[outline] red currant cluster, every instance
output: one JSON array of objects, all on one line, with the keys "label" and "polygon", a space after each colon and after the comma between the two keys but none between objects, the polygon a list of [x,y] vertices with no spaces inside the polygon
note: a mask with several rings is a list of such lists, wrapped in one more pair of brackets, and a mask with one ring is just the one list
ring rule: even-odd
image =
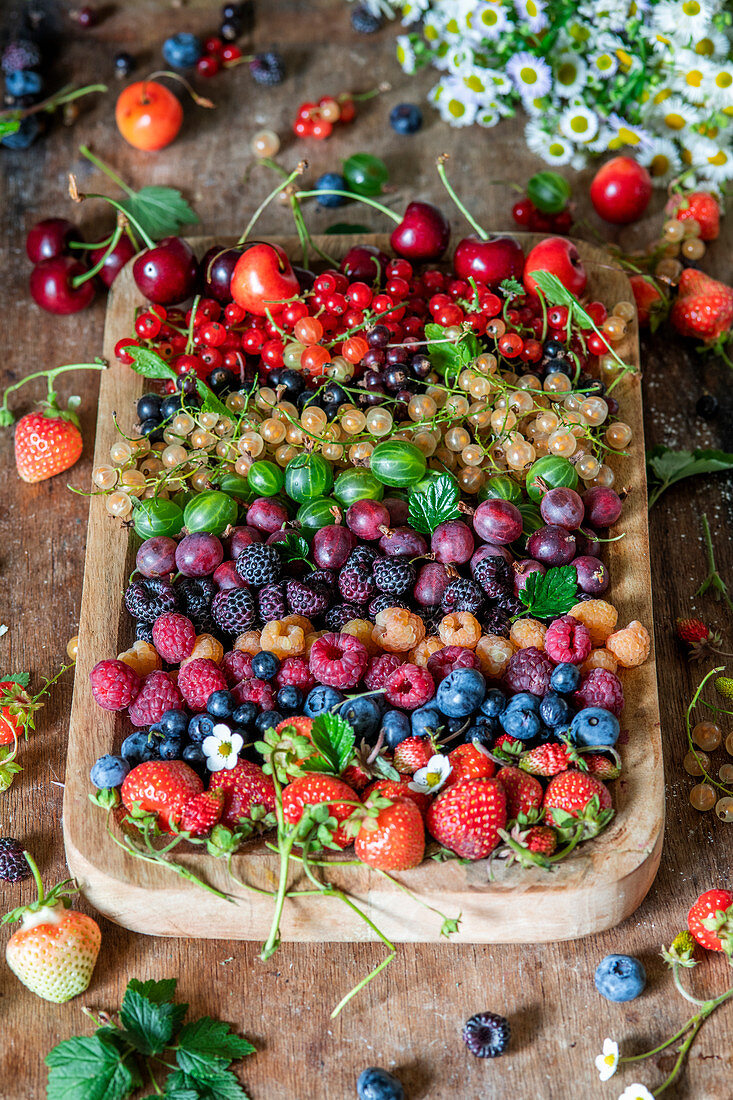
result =
[{"label": "red currant cluster", "polygon": [[324,140],[330,136],[336,123],[351,123],[355,117],[356,111],[353,97],[346,93],[335,98],[331,96],[322,96],[318,103],[308,102],[302,103],[297,113],[293,126],[294,133],[301,138],[312,137],[318,140]]},{"label": "red currant cluster", "polygon": [[573,214],[568,206],[556,214],[542,213],[534,204],[528,196],[524,196],[512,206],[512,216],[516,224],[523,229],[533,232],[551,233],[558,235],[568,235],[573,223]]},{"label": "red currant cluster", "polygon": [[238,62],[243,56],[242,51],[235,43],[227,42],[216,36],[211,36],[205,40],[203,54],[196,63],[196,74],[202,77],[209,78],[218,74],[222,68],[230,67]]}]

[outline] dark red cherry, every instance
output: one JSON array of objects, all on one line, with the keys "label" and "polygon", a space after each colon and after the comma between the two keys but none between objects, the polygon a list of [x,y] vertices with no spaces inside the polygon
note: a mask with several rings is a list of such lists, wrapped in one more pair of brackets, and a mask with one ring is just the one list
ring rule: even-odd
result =
[{"label": "dark red cherry", "polygon": [[30,277],[30,290],[33,300],[45,311],[60,315],[66,315],[78,312],[87,307],[94,298],[94,284],[92,278],[75,288],[72,281],[86,272],[86,268],[71,256],[60,256],[35,265]]},{"label": "dark red cherry", "polygon": [[49,218],[36,223],[29,231],[26,238],[26,249],[28,257],[32,263],[36,264],[46,260],[54,259],[66,253],[70,242],[74,240],[79,241],[84,240],[81,232],[73,223],[63,218]]},{"label": "dark red cherry", "polygon": [[[97,276],[106,287],[110,287],[121,270],[136,253],[136,248],[127,234],[123,233],[116,245],[107,255],[103,265]],[[105,254],[105,248],[94,249],[90,254],[90,266],[95,266]]]},{"label": "dark red cherry", "polygon": [[143,251],[134,262],[133,275],[136,284],[143,295],[154,304],[167,305],[180,303],[192,295],[195,289],[198,275],[198,263],[191,247],[185,240],[177,237],[168,237],[160,241],[154,248]]},{"label": "dark red cherry", "polygon": [[455,250],[453,261],[454,270],[459,277],[468,280],[471,276],[478,282],[493,288],[498,286],[503,280],[511,278],[521,279],[524,268],[524,254],[520,244],[511,236],[499,236],[484,240],[471,236],[460,241]]},{"label": "dark red cherry", "polygon": [[401,257],[418,262],[439,260],[447,248],[450,238],[450,224],[440,209],[431,203],[416,201],[408,205],[402,220],[391,234],[390,241],[393,250]]},{"label": "dark red cherry", "polygon": [[389,262],[389,257],[374,245],[358,245],[349,249],[341,263],[340,270],[351,281],[367,282],[370,286],[376,281],[383,282],[386,267]]},{"label": "dark red cherry", "polygon": [[243,251],[242,246],[236,246],[224,249],[220,246],[214,246],[205,253],[201,263],[204,293],[222,302],[230,302],[232,298],[230,287],[232,275],[237,262]]}]

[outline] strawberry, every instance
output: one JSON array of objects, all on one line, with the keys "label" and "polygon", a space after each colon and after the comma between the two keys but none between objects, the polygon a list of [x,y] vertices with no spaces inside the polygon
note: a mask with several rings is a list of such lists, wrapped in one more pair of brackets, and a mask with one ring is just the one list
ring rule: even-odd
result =
[{"label": "strawberry", "polygon": [[568,770],[557,775],[551,779],[545,792],[543,803],[546,823],[564,829],[574,828],[574,820],[583,821],[583,836],[588,837],[596,835],[608,822],[612,815],[612,803],[610,794],[604,784],[596,778],[586,773],[574,770]]},{"label": "strawberry", "polygon": [[194,796],[186,803],[181,821],[181,830],[197,837],[208,835],[221,817],[226,794],[222,788],[215,788]]},{"label": "strawberry", "polygon": [[45,410],[34,411],[23,416],[17,423],[15,431],[15,457],[18,474],[24,482],[33,483],[45,480],[72,467],[80,457],[83,447],[82,436],[75,419],[69,419],[70,414],[61,412],[52,405]]},{"label": "strawberry", "polygon": [[518,764],[519,768],[532,775],[550,777],[568,769],[575,754],[570,746],[559,742],[548,742],[523,752]]},{"label": "strawberry", "polygon": [[650,326],[654,332],[666,314],[669,303],[656,282],[649,276],[640,274],[630,275],[629,281],[631,285],[637,310],[638,322],[640,327]]},{"label": "strawberry", "polygon": [[715,196],[708,192],[693,192],[683,196],[672,195],[665,208],[665,212],[682,222],[693,219],[701,226],[699,236],[702,241],[711,241],[717,238],[719,234],[720,216],[720,206]]},{"label": "strawberry", "polygon": [[552,855],[557,847],[557,835],[554,829],[548,826],[532,826],[528,831],[525,838],[525,842],[527,849],[531,852],[547,856]]},{"label": "strawberry", "polygon": [[427,766],[435,751],[430,738],[408,737],[397,746],[394,753],[393,764],[397,771],[403,774],[414,775],[416,771]]},{"label": "strawberry", "polygon": [[421,791],[412,790],[409,785],[409,781],[406,776],[399,780],[381,779],[371,784],[364,793],[363,801],[367,801],[370,795],[377,794],[394,801],[401,799],[409,799],[415,803],[424,818],[432,801],[429,795]]},{"label": "strawberry", "polygon": [[685,618],[680,617],[676,619],[675,631],[677,637],[685,646],[689,647],[688,660],[698,660],[710,653],[723,653],[719,648],[723,642],[720,634],[710,629],[702,620],[690,617]]},{"label": "strawberry", "polygon": [[733,700],[733,678],[720,676],[714,680],[714,685],[717,692],[726,700]]},{"label": "strawberry", "polygon": [[485,777],[491,777],[495,774],[496,768],[490,757],[473,743],[469,742],[458,746],[449,753],[449,759],[452,770],[446,782],[446,787],[462,780]]},{"label": "strawberry", "polygon": [[153,761],[140,763],[130,771],[123,781],[121,789],[122,802],[128,812],[133,813],[138,807],[143,812],[156,814],[158,827],[165,832],[173,831],[171,826],[180,827],[182,816],[187,803],[194,796],[200,794],[203,789],[202,781],[189,765],[181,761]]},{"label": "strawberry", "polygon": [[422,815],[414,802],[403,798],[380,810],[377,817],[365,817],[354,842],[356,855],[365,863],[384,871],[399,871],[417,866],[423,860],[425,847],[425,833]]},{"label": "strawberry", "polygon": [[540,807],[543,799],[543,788],[537,779],[513,766],[501,767],[495,778],[502,784],[506,794],[507,814],[508,819],[516,819],[520,813],[525,814]]},{"label": "strawberry", "polygon": [[233,768],[220,771],[211,775],[208,790],[221,789],[225,792],[224,808],[221,817],[222,823],[230,829],[236,829],[241,819],[250,820],[253,806],[263,806],[268,814],[275,811],[275,788],[272,780],[257,764],[240,758]]},{"label": "strawberry", "polygon": [[430,807],[427,817],[428,832],[441,844],[461,857],[476,860],[484,858],[495,848],[499,840],[499,830],[504,828],[507,818],[505,789],[496,777],[465,780],[450,787],[439,794]]},{"label": "strawberry", "polygon": [[23,719],[25,708],[31,701],[30,697],[21,684],[14,681],[2,681],[0,685],[0,747],[12,744],[24,733],[25,725]]},{"label": "strawberry", "polygon": [[294,825],[300,821],[307,807],[316,807],[328,802],[328,814],[337,823],[336,827],[328,830],[334,845],[341,849],[346,848],[354,838],[342,825],[351,815],[358,798],[352,788],[340,778],[331,775],[316,773],[309,773],[296,779],[283,789],[282,796],[283,817],[288,824]]},{"label": "strawberry", "polygon": [[733,893],[720,889],[712,889],[700,895],[688,913],[688,929],[698,943],[708,950],[721,951],[733,959]]},{"label": "strawberry", "polygon": [[698,338],[707,343],[713,343],[729,331],[733,317],[733,289],[692,268],[685,268],[680,278],[677,297],[670,313],[670,318],[674,327],[681,335]]},{"label": "strawberry", "polygon": [[616,779],[620,774],[621,770],[616,762],[601,754],[591,754],[581,757],[589,774],[604,781],[610,781]]},{"label": "strawberry", "polygon": [[494,743],[494,749],[496,750],[500,749],[504,751],[509,751],[511,747],[520,743],[517,739],[506,733],[503,733],[499,735]]},{"label": "strawberry", "polygon": [[38,890],[38,900],[5,915],[2,923],[21,920],[21,928],[11,936],[6,946],[6,959],[10,968],[27,988],[47,1001],[59,1004],[64,1003],[88,988],[100,948],[101,932],[96,922],[87,915],[69,908],[69,895],[76,892],[69,880],[58,885],[45,894],[37,867],[26,851],[24,854],[34,876]]},{"label": "strawberry", "polygon": [[346,767],[342,773],[343,780],[354,790],[360,793],[369,785],[373,777],[360,763],[352,763]]}]

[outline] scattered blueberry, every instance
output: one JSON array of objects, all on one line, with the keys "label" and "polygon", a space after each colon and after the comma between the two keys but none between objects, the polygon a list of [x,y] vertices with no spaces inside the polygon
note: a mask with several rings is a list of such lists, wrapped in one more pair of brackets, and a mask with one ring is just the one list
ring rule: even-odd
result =
[{"label": "scattered blueberry", "polygon": [[314,717],[337,706],[345,700],[342,692],[335,688],[323,685],[318,685],[311,690],[307,696],[304,708],[305,716]]},{"label": "scattered blueberry", "polygon": [[571,722],[572,713],[569,703],[563,696],[549,690],[540,702],[539,711],[540,717],[547,727],[554,729],[565,727]]},{"label": "scattered blueberry", "polygon": [[366,34],[372,34],[379,30],[382,24],[381,16],[372,12],[366,4],[359,4],[351,10],[350,18],[353,29],[359,33]]},{"label": "scattered blueberry", "polygon": [[42,77],[38,73],[31,70],[21,70],[8,74],[5,79],[5,87],[8,94],[15,96],[33,96],[37,95],[42,91],[43,85]]},{"label": "scattered blueberry", "polygon": [[448,674],[439,684],[436,693],[436,701],[440,710],[449,717],[467,717],[479,708],[486,694],[486,684],[482,673],[476,669],[464,668],[458,668]]},{"label": "scattered blueberry", "polygon": [[40,123],[34,114],[20,120],[20,125],[18,129],[11,133],[7,133],[0,137],[0,143],[9,149],[21,150],[29,147],[37,137],[40,131]]},{"label": "scattered blueberry", "polygon": [[579,668],[575,665],[567,663],[560,663],[553,669],[550,680],[550,687],[555,691],[562,694],[569,694],[573,692],[578,688],[581,678],[581,673]]},{"label": "scattered blueberry", "polygon": [[392,750],[405,739],[411,735],[411,722],[407,714],[398,710],[387,710],[381,720],[381,728],[384,732],[386,748]]},{"label": "scattered blueberry", "polygon": [[482,714],[491,717],[498,717],[504,710],[507,704],[506,695],[498,688],[491,688],[487,692],[480,709]]},{"label": "scattered blueberry", "polygon": [[181,69],[193,68],[203,54],[203,47],[199,37],[190,33],[182,32],[169,37],[163,44],[162,51],[164,59],[171,67]]},{"label": "scattered blueberry", "polygon": [[254,677],[264,680],[271,680],[277,673],[281,663],[274,653],[263,651],[252,657],[252,673]]},{"label": "scattered blueberry", "polygon": [[285,69],[282,57],[273,51],[257,54],[249,64],[250,72],[256,83],[267,86],[279,85],[283,80],[285,75]]},{"label": "scattered blueberry", "polygon": [[581,710],[574,717],[570,725],[569,736],[574,744],[582,747],[599,746],[612,746],[616,744],[620,731],[619,720],[609,711],[599,707],[589,707]]},{"label": "scattered blueberry", "polygon": [[374,697],[364,696],[344,702],[339,708],[338,713],[351,724],[358,738],[374,736],[379,728],[381,716],[379,705]]},{"label": "scattered blueberry", "polygon": [[97,789],[115,788],[120,786],[130,770],[130,765],[123,757],[111,754],[106,754],[97,759],[90,771],[90,777],[92,782]]},{"label": "scattered blueberry", "polygon": [[260,713],[255,720],[254,724],[254,728],[258,735],[263,736],[270,728],[274,728],[282,721],[284,716],[279,711],[271,710],[265,710]]},{"label": "scattered blueberry", "polygon": [[499,719],[502,727],[505,732],[518,740],[529,741],[539,733],[541,726],[541,722],[536,709],[525,704],[507,708]]},{"label": "scattered blueberry", "polygon": [[601,961],[595,972],[595,985],[599,993],[611,1002],[624,1002],[632,1000],[640,995],[646,984],[646,972],[640,960],[630,956],[618,954],[610,954]]},{"label": "scattered blueberry", "polygon": [[294,685],[285,685],[276,693],[276,702],[278,709],[287,715],[292,715],[300,712],[302,708],[304,696],[302,691]]},{"label": "scattered blueberry", "polygon": [[188,735],[191,741],[199,743],[212,734],[216,722],[214,718],[207,714],[203,713],[195,716],[190,720],[188,728]]},{"label": "scattered blueberry", "polygon": [[496,738],[496,733],[492,728],[482,725],[475,725],[468,728],[465,737],[465,742],[471,743],[491,749]]},{"label": "scattered blueberry", "polygon": [[128,51],[118,51],[113,58],[113,62],[115,70],[115,75],[121,79],[129,75],[135,67],[135,59]]},{"label": "scattered blueberry", "polygon": [[171,735],[161,739],[158,745],[158,754],[161,760],[173,760],[180,759],[182,750],[183,740],[181,736]]},{"label": "scattered blueberry", "polygon": [[421,129],[423,122],[422,112],[416,104],[403,103],[396,106],[391,110],[389,117],[390,124],[392,128],[396,133],[410,135],[415,133]]},{"label": "scattered blueberry", "polygon": [[[314,190],[318,191],[347,190],[347,186],[344,177],[337,173],[333,172],[326,172],[315,181]],[[327,208],[336,208],[344,205],[347,200],[340,195],[324,194],[317,198],[317,201],[320,206]]]},{"label": "scattered blueberry", "polygon": [[697,415],[706,420],[712,420],[717,416],[719,409],[719,403],[717,399],[713,394],[705,393],[698,400],[695,407]]},{"label": "scattered blueberry", "polygon": [[491,1012],[484,1012],[472,1016],[465,1024],[463,1030],[463,1039],[470,1052],[477,1057],[484,1058],[493,1058],[501,1055],[506,1051],[510,1038],[510,1026],[506,1018]]},{"label": "scattered blueberry", "polygon": [[369,1067],[361,1072],[357,1081],[357,1095],[360,1100],[404,1100],[405,1095],[403,1087],[399,1080],[387,1071],[377,1067]]},{"label": "scattered blueberry", "polygon": [[214,717],[218,719],[226,719],[232,717],[237,705],[234,695],[229,690],[219,690],[212,693],[207,702],[207,712]]},{"label": "scattered blueberry", "polygon": [[150,742],[148,733],[144,731],[138,731],[125,738],[120,749],[120,756],[132,767],[142,762],[153,759],[157,754],[154,747]]},{"label": "scattered blueberry", "polygon": [[443,719],[437,707],[433,705],[428,705],[414,710],[410,716],[411,730],[411,735],[416,737],[435,736],[443,724]]},{"label": "scattered blueberry", "polygon": [[252,702],[246,701],[237,706],[232,715],[232,721],[239,727],[249,727],[254,721],[258,713],[258,707]]},{"label": "scattered blueberry", "polygon": [[164,713],[156,724],[156,726],[164,736],[171,735],[182,736],[187,733],[189,722],[189,718],[185,711],[181,710],[169,710]]}]

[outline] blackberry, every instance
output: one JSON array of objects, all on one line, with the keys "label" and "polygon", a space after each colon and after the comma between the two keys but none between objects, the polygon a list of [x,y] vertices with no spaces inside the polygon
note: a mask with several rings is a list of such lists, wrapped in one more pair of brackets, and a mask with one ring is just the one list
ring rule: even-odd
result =
[{"label": "blackberry", "polygon": [[510,632],[510,625],[508,617],[500,608],[494,608],[485,615],[481,621],[482,628],[484,633],[497,635],[503,637],[508,637]]},{"label": "blackberry", "polygon": [[31,871],[23,853],[23,845],[13,837],[0,837],[0,880],[8,882],[16,882],[31,877]]},{"label": "blackberry", "polygon": [[484,1058],[492,1058],[502,1055],[507,1049],[510,1038],[510,1026],[506,1018],[492,1012],[484,1012],[472,1016],[465,1024],[463,1030],[463,1039],[470,1052],[477,1057]]},{"label": "blackberry", "polygon": [[18,39],[9,43],[4,49],[0,65],[6,74],[25,70],[38,68],[41,61],[41,55],[38,46],[33,42],[27,39]]},{"label": "blackberry", "polygon": [[365,566],[352,566],[348,564],[340,571],[338,584],[339,590],[346,601],[359,604],[366,604],[373,598],[377,591],[376,585],[373,578]]},{"label": "blackberry", "polygon": [[396,596],[404,595],[412,590],[416,577],[415,567],[408,561],[400,558],[385,558],[375,560],[373,567],[373,575],[374,581],[381,592]]},{"label": "blackberry", "polygon": [[328,607],[330,601],[328,595],[322,590],[315,589],[298,580],[287,580],[285,584],[286,597],[289,608],[292,613],[302,615],[310,619],[324,612]]},{"label": "blackberry", "polygon": [[161,615],[177,609],[176,591],[168,580],[161,578],[138,578],[130,583],[126,589],[124,598],[126,607],[134,619],[152,623]]},{"label": "blackberry", "polygon": [[441,600],[441,609],[446,614],[457,612],[469,612],[474,615],[478,614],[484,606],[484,596],[478,584],[470,580],[464,579],[459,579],[448,585]]},{"label": "blackberry", "polygon": [[263,623],[283,619],[288,613],[288,607],[284,582],[267,586],[259,591],[257,595],[259,610],[259,618]]},{"label": "blackberry", "polygon": [[354,604],[343,603],[334,605],[325,614],[324,618],[325,624],[329,631],[339,633],[346,623],[356,619],[362,618],[362,609]]},{"label": "blackberry", "polygon": [[335,592],[338,584],[338,576],[335,570],[323,569],[310,573],[307,578],[307,582],[309,586],[321,589],[329,593]]},{"label": "blackberry", "polygon": [[497,602],[497,607],[506,614],[508,618],[518,615],[526,610],[525,605],[512,593],[505,593]]},{"label": "blackberry", "polygon": [[267,86],[273,86],[281,83],[285,75],[285,69],[282,57],[274,51],[270,51],[263,53],[257,54],[249,64],[250,72],[256,83]]},{"label": "blackberry", "polygon": [[123,79],[131,73],[135,66],[135,59],[131,54],[125,51],[119,51],[114,55],[113,60],[115,74],[118,78]]},{"label": "blackberry", "polygon": [[230,634],[239,634],[249,629],[254,624],[256,617],[254,598],[247,588],[225,590],[218,593],[212,604],[212,617],[219,628]]},{"label": "blackberry", "polygon": [[475,580],[490,599],[497,599],[513,587],[513,579],[511,567],[504,557],[486,557],[476,565],[473,574]]},{"label": "blackberry", "polygon": [[719,403],[716,397],[712,394],[708,393],[704,393],[697,401],[695,406],[696,414],[706,420],[712,420],[717,416],[719,409]]},{"label": "blackberry", "polygon": [[258,588],[278,582],[282,574],[282,563],[280,555],[275,546],[261,543],[252,543],[241,550],[236,559],[235,564],[238,574],[250,585]]},{"label": "blackberry", "polygon": [[346,563],[346,567],[353,567],[371,569],[374,563],[379,557],[377,551],[370,547],[361,545],[355,548],[349,556]]},{"label": "blackberry", "polygon": [[151,644],[153,643],[152,628],[153,624],[149,622],[139,621],[135,625],[135,636],[136,640],[145,641]]},{"label": "blackberry", "polygon": [[[399,608],[405,608],[406,604],[398,598],[383,592],[381,592],[370,601],[368,608],[368,615],[370,619],[374,619],[379,612],[388,608],[398,607]],[[420,614],[419,610],[415,613]]]},{"label": "blackberry", "polygon": [[374,13],[365,5],[360,4],[353,8],[351,12],[350,19],[352,27],[357,33],[366,34],[372,34],[379,30],[382,25],[382,20],[380,16]]},{"label": "blackberry", "polygon": [[426,632],[428,636],[438,634],[439,626],[443,616],[442,610],[434,608],[418,608],[413,610],[413,613],[418,614],[425,624]]},{"label": "blackberry", "polygon": [[176,584],[176,590],[181,609],[192,621],[197,622],[210,619],[212,601],[217,592],[217,585],[208,577],[196,577],[194,578],[183,578]]}]

